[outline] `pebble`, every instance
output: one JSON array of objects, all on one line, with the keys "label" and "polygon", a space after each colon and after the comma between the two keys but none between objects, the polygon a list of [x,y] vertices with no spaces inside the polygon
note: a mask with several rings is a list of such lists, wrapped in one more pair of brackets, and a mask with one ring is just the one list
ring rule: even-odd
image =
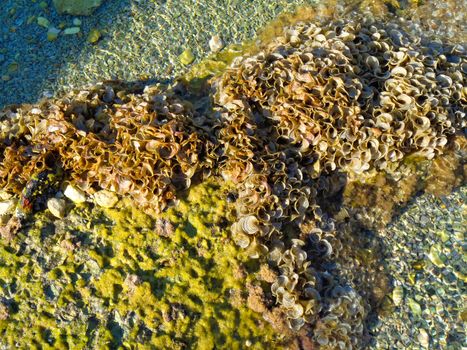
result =
[{"label": "pebble", "polygon": [[18,71],[19,65],[17,62],[13,62],[9,64],[7,69],[9,74],[16,73],[14,72]]},{"label": "pebble", "polygon": [[73,21],[73,25],[76,26],[80,26],[82,23],[80,19],[76,18],[74,18]]},{"label": "pebble", "polygon": [[80,32],[80,27],[69,27],[64,30],[64,34],[67,35],[72,35],[76,34]]},{"label": "pebble", "polygon": [[70,184],[68,184],[65,189],[64,194],[67,198],[68,198],[73,202],[78,204],[80,203],[84,203],[86,200],[86,196],[84,192]]},{"label": "pebble", "polygon": [[419,333],[417,338],[421,346],[425,347],[423,348],[428,348],[429,346],[429,336],[427,332],[423,329],[420,329]]},{"label": "pebble", "polygon": [[40,16],[38,17],[37,18],[37,24],[45,28],[48,28],[50,24],[49,20],[47,18]]},{"label": "pebble", "polygon": [[224,46],[223,42],[219,35],[213,35],[209,41],[209,46],[211,51],[215,53],[216,52],[220,51]]},{"label": "pebble", "polygon": [[190,48],[186,49],[178,56],[180,62],[184,65],[188,65],[192,63],[195,59],[195,57],[192,52]]},{"label": "pebble", "polygon": [[417,316],[421,314],[421,308],[419,304],[413,299],[412,298],[408,298],[408,305],[413,314]]},{"label": "pebble", "polygon": [[88,42],[93,44],[97,42],[100,39],[101,35],[100,31],[99,30],[94,28],[89,33],[87,39]]},{"label": "pebble", "polygon": [[54,27],[50,27],[48,30],[47,35],[47,40],[50,41],[55,41],[58,37],[59,32],[60,34],[60,30]]},{"label": "pebble", "polygon": [[433,264],[438,267],[444,267],[444,263],[441,259],[439,255],[438,249],[436,246],[432,246],[428,255],[428,257]]},{"label": "pebble", "polygon": [[9,200],[0,202],[0,216],[3,215],[11,214],[14,210],[18,201],[17,199],[11,199]]},{"label": "pebble", "polygon": [[65,215],[66,204],[65,200],[56,198],[50,198],[47,202],[47,206],[52,215],[53,215],[58,218],[63,218]]},{"label": "pebble", "polygon": [[399,285],[400,286],[396,286],[393,290],[392,298],[395,305],[398,306],[400,305],[403,299],[404,291],[403,292],[403,287]]},{"label": "pebble", "polygon": [[111,208],[115,206],[115,205],[118,201],[118,196],[114,193],[110,191],[104,190],[102,190],[95,193],[93,198],[96,203],[97,204],[102,207],[107,208]]}]

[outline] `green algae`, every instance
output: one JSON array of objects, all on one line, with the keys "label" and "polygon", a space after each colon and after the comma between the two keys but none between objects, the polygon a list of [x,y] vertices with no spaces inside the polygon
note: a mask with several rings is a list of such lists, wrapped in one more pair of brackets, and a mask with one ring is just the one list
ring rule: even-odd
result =
[{"label": "green algae", "polygon": [[86,205],[76,206],[63,221],[55,221],[47,212],[35,213],[33,221],[8,244],[0,244],[0,303],[7,311],[7,316],[0,319],[0,347],[55,348],[78,348],[179,349],[183,348],[204,349],[223,348],[240,349],[251,343],[252,349],[279,348],[281,343],[269,324],[245,305],[233,303],[230,297],[234,290],[244,294],[245,284],[254,277],[238,278],[236,272],[243,269],[248,259],[245,253],[240,251],[229,238],[228,231],[232,217],[232,209],[225,199],[229,186],[210,181],[195,186],[181,199],[179,204],[157,217],[150,217],[122,200],[115,209],[103,209]]},{"label": "green algae", "polygon": [[89,15],[102,4],[103,0],[53,0],[53,3],[58,13],[62,14],[77,15]]}]

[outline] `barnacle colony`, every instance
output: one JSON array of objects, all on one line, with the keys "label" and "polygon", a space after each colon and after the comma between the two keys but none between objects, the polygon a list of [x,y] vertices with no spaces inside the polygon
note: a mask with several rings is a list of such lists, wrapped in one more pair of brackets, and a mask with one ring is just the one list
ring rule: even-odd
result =
[{"label": "barnacle colony", "polygon": [[[238,185],[235,200],[237,219],[231,228],[231,238],[254,259],[267,262],[278,274],[270,283],[270,292],[293,330],[310,329],[313,341],[324,349],[349,349],[361,347],[365,337],[365,321],[371,306],[357,285],[373,283],[333,265],[337,261],[344,261],[354,254],[346,245],[358,245],[354,230],[362,225],[349,211],[333,209],[328,200],[342,192],[347,181],[357,179],[361,181],[383,172],[396,178],[407,159],[434,159],[450,147],[457,152],[465,152],[453,138],[464,138],[466,97],[465,78],[467,67],[465,51],[461,45],[444,45],[426,42],[405,32],[399,23],[357,19],[315,23],[301,23],[285,28],[282,35],[262,45],[256,54],[237,58],[223,74],[211,80],[210,89],[214,94],[210,103],[204,104],[181,84],[168,88],[126,86],[122,84],[106,83],[33,106],[23,106],[3,111],[1,118],[0,188],[18,196],[32,175],[60,167],[68,181],[90,194],[101,188],[130,198],[148,212],[158,213],[177,201],[177,193],[210,176],[219,176]],[[363,261],[372,261],[372,257],[362,257]]]}]

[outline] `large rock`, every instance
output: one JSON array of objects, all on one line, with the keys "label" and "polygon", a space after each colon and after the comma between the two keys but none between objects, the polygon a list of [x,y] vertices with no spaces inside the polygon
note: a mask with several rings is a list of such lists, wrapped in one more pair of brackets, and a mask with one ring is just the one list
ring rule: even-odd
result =
[{"label": "large rock", "polygon": [[53,0],[53,3],[58,13],[62,14],[79,15],[89,15],[98,7],[102,4],[103,0]]}]

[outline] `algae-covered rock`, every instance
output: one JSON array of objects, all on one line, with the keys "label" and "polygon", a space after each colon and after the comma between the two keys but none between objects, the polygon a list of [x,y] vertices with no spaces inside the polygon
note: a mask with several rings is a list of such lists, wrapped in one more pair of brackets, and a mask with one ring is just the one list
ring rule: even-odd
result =
[{"label": "algae-covered rock", "polygon": [[53,3],[58,13],[62,14],[79,15],[90,15],[98,7],[102,4],[103,0],[53,0]]},{"label": "algae-covered rock", "polygon": [[97,29],[95,28],[91,30],[88,35],[87,40],[89,43],[94,44],[100,39],[101,35],[100,31]]},{"label": "algae-covered rock", "polygon": [[192,52],[191,49],[186,49],[179,55],[179,59],[182,64],[184,65],[188,65],[192,63],[195,59],[195,57]]}]

